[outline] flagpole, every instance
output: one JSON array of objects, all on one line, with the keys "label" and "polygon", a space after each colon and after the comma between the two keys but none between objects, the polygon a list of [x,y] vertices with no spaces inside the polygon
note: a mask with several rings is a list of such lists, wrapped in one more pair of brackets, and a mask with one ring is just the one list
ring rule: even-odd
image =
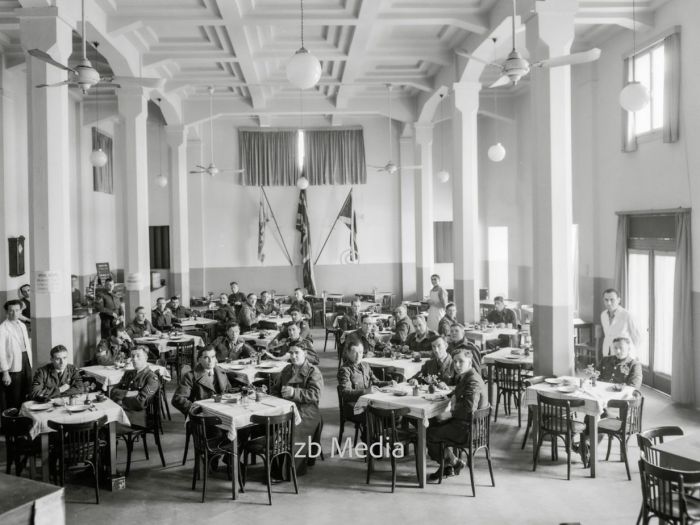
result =
[{"label": "flagpole", "polygon": [[290,266],[294,266],[290,255],[287,249],[286,244],[282,235],[273,210],[270,204],[267,196],[263,186],[260,186],[264,197],[270,211],[275,225],[278,231],[278,233],[282,242],[283,247]]},{"label": "flagpole", "polygon": [[319,252],[315,261],[314,260],[314,265],[317,263],[324,249],[341,214],[347,202],[350,197],[352,192],[352,188],[344,201],[333,224],[330,229],[328,235],[325,240]]}]

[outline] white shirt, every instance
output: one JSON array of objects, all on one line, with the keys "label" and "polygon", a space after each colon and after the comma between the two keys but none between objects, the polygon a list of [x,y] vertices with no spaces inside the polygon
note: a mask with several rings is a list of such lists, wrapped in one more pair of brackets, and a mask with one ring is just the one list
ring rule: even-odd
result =
[{"label": "white shirt", "polygon": [[604,335],[603,350],[603,357],[612,354],[613,340],[618,337],[626,337],[630,340],[633,349],[637,348],[641,340],[641,335],[637,326],[633,318],[629,312],[619,305],[614,312],[614,316],[611,322],[607,309],[601,313],[601,323]]},{"label": "white shirt", "polygon": [[7,371],[13,373],[22,371],[22,352],[26,351],[31,361],[30,344],[27,331],[25,326],[22,322],[6,320],[0,324],[0,371],[3,372]]}]

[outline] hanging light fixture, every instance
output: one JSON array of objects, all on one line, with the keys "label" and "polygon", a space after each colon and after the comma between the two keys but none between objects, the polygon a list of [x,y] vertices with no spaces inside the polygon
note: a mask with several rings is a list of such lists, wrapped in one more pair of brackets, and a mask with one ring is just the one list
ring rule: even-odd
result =
[{"label": "hanging light fixture", "polygon": [[[500,162],[504,159],[506,155],[506,151],[504,147],[501,142],[497,142],[497,143],[489,147],[487,154],[489,159],[493,162]],[[496,117],[495,130],[496,128],[496,136],[498,136],[498,124],[497,99],[497,95],[498,94],[494,93],[494,113]]]},{"label": "hanging light fixture", "polygon": [[[162,172],[162,150],[161,152],[162,144],[162,130],[163,126],[162,123],[159,127],[158,153],[159,157],[159,174],[156,178],[156,182],[161,188],[165,188],[168,183],[168,179]],[[161,103],[162,99],[158,97],[157,101],[161,116],[162,116]]]},{"label": "hanging light fixture", "polygon": [[[440,138],[441,148],[441,169],[436,175],[438,179],[441,183],[448,183],[450,176],[449,172],[445,169],[444,164],[444,137],[445,135],[444,130],[441,130]],[[443,106],[444,100],[444,94],[440,94],[440,121],[442,126],[444,123],[444,110]]]},{"label": "hanging light fixture", "polygon": [[316,85],[320,79],[322,71],[320,61],[304,47],[304,11],[303,0],[300,0],[301,12],[301,46],[289,60],[286,66],[286,74],[287,78],[291,84],[300,89],[308,89]]},{"label": "hanging light fixture", "polygon": [[303,155],[304,147],[302,143],[303,131],[304,126],[303,119],[303,94],[301,89],[299,93],[300,97],[300,126],[298,136],[299,152],[299,167],[301,175],[296,182],[296,186],[301,190],[306,190],[309,186],[309,180],[304,176],[303,167]]},{"label": "hanging light fixture", "polygon": [[632,1],[633,21],[633,54],[631,58],[632,72],[632,81],[627,84],[621,91],[619,97],[620,105],[629,112],[636,112],[646,107],[650,101],[650,94],[647,86],[636,80],[636,11],[635,0]]},{"label": "hanging light fixture", "polygon": [[[107,163],[108,159],[106,154],[100,146],[98,149],[92,151],[89,158],[92,165],[96,168],[100,168],[104,167]],[[96,126],[99,131],[100,116],[99,118],[99,90],[96,86],[95,95],[96,110],[97,124]]]}]

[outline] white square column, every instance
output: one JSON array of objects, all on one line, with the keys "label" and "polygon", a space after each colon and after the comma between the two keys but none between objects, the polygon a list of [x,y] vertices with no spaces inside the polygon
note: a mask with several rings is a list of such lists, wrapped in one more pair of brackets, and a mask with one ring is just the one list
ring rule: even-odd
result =
[{"label": "white square column", "polygon": [[126,297],[126,319],[127,325],[134,316],[135,307],[144,306],[150,318],[151,305],[150,278],[148,173],[147,102],[147,91],[140,87],[123,87],[117,91],[119,113],[123,120],[119,137],[123,145],[121,149],[124,183],[124,200],[125,220],[123,225],[124,231]]},{"label": "white square column", "polygon": [[454,299],[461,317],[467,322],[479,320],[480,314],[479,302],[480,246],[478,198],[479,194],[478,175],[478,133],[477,118],[481,86],[479,82],[471,81],[454,83],[455,110],[452,123],[454,164],[453,171],[453,234],[454,278],[455,288]]},{"label": "white square column", "polygon": [[[405,170],[400,175],[400,196],[401,260],[401,299],[416,299],[416,233],[415,206],[416,176],[414,170]],[[399,140],[400,165],[415,165],[415,139],[413,135],[413,128],[412,124],[407,124]]]},{"label": "white square column", "polygon": [[[531,100],[535,125],[533,136],[535,144],[533,198],[533,271],[534,297],[533,342],[535,349],[535,368],[538,374],[569,374],[573,372],[574,359],[573,338],[573,262],[571,258],[572,235],[571,78],[569,66],[565,67],[535,69],[531,74]],[[527,44],[531,56],[540,60],[569,53],[574,36],[574,16],[578,8],[577,0],[557,0],[557,2],[535,2],[535,13],[527,22]]]},{"label": "white square column", "polygon": [[[62,343],[69,351],[69,360],[73,358],[71,287],[70,184],[69,157],[69,108],[68,87],[35,88],[37,84],[51,84],[65,81],[68,73],[26,54],[27,69],[28,151],[29,165],[29,231],[32,316],[32,354],[34,367],[47,363],[51,347]],[[68,23],[60,18],[56,7],[16,10],[20,18],[20,36],[23,49],[39,49],[50,54],[57,61],[66,64],[72,52],[72,30]]]},{"label": "white square column", "polygon": [[172,295],[179,294],[183,305],[188,305],[190,301],[190,282],[188,203],[187,132],[186,126],[166,126],[166,135],[169,148],[171,177],[169,181],[170,187],[170,208],[171,212],[170,223],[170,234],[171,262],[170,275]]},{"label": "white square column", "polygon": [[415,177],[415,210],[416,242],[416,287],[417,299],[421,300],[428,295],[431,289],[430,276],[433,272],[434,262],[433,168],[432,154],[433,132],[433,123],[415,123],[415,139],[420,152],[420,163],[422,167]]}]

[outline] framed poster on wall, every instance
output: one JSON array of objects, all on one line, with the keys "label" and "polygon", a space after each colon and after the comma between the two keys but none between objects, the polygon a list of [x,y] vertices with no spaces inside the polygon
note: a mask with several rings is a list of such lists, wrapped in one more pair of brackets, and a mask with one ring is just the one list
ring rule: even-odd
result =
[{"label": "framed poster on wall", "polygon": [[24,275],[25,270],[24,243],[25,239],[24,235],[13,238],[8,238],[9,250],[8,252],[9,256],[9,277],[15,277]]}]

